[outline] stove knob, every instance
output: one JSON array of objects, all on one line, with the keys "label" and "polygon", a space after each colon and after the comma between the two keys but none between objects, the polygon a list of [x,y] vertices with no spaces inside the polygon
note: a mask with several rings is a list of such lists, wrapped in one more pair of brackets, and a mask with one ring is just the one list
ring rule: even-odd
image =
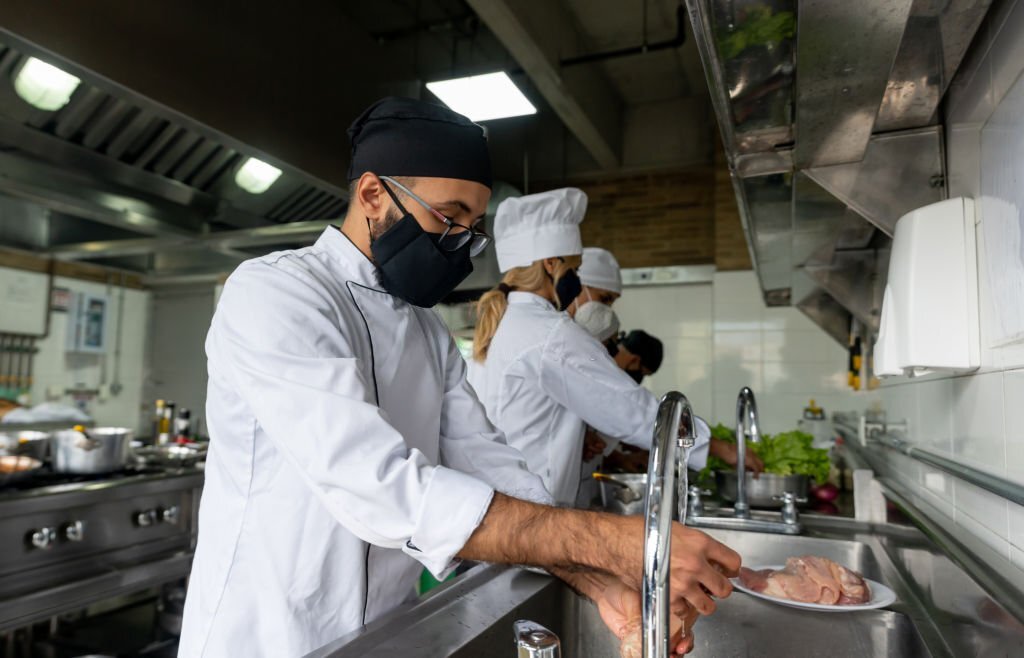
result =
[{"label": "stove knob", "polygon": [[49,549],[57,539],[57,532],[56,528],[50,527],[44,527],[31,533],[31,542],[34,547],[41,549]]},{"label": "stove knob", "polygon": [[157,511],[152,509],[139,512],[135,515],[135,521],[138,526],[147,527],[152,525],[157,522]]},{"label": "stove knob", "polygon": [[70,541],[75,542],[79,542],[84,540],[85,522],[80,520],[69,522],[65,529],[65,538]]},{"label": "stove knob", "polygon": [[172,506],[162,510],[162,521],[168,523],[173,524],[177,524],[180,516],[179,508],[176,506]]}]

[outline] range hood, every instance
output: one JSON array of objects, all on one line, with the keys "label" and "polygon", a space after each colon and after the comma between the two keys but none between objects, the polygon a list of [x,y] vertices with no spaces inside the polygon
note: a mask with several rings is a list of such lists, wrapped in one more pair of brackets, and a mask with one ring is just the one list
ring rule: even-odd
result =
[{"label": "range hood", "polygon": [[946,198],[943,134],[938,106],[992,0],[864,0],[856,3],[831,0],[686,0],[722,137],[743,227],[767,304],[796,306],[844,346],[848,343],[853,319],[871,335],[877,335],[893,230],[897,220],[908,211]]}]

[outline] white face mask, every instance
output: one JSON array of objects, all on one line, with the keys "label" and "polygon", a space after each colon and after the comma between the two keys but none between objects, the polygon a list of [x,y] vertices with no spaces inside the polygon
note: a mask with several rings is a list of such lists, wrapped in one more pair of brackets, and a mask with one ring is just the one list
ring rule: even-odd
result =
[{"label": "white face mask", "polygon": [[575,321],[600,342],[603,342],[618,332],[620,324],[617,315],[608,305],[593,301],[590,297],[589,291],[585,291],[589,300],[579,306],[574,316]]}]

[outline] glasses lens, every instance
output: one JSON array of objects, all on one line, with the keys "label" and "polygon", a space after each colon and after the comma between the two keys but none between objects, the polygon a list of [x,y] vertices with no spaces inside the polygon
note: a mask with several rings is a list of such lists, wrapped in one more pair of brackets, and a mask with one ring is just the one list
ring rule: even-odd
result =
[{"label": "glasses lens", "polygon": [[440,247],[446,251],[455,251],[466,245],[473,236],[469,231],[463,231],[456,233],[449,231],[439,241]]},{"label": "glasses lens", "polygon": [[490,242],[490,237],[483,234],[474,234],[470,249],[470,255],[474,257],[483,252]]}]

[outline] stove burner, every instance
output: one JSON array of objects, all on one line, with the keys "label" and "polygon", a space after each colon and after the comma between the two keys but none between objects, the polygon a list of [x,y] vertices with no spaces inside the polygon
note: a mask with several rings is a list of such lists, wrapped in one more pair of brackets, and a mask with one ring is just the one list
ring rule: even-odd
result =
[{"label": "stove burner", "polygon": [[128,466],[120,470],[112,472],[95,474],[74,474],[54,472],[50,466],[44,466],[27,478],[15,482],[1,488],[0,491],[21,491],[58,485],[117,480],[129,477],[148,475],[157,475],[166,473],[168,469],[156,467],[136,466]]}]

